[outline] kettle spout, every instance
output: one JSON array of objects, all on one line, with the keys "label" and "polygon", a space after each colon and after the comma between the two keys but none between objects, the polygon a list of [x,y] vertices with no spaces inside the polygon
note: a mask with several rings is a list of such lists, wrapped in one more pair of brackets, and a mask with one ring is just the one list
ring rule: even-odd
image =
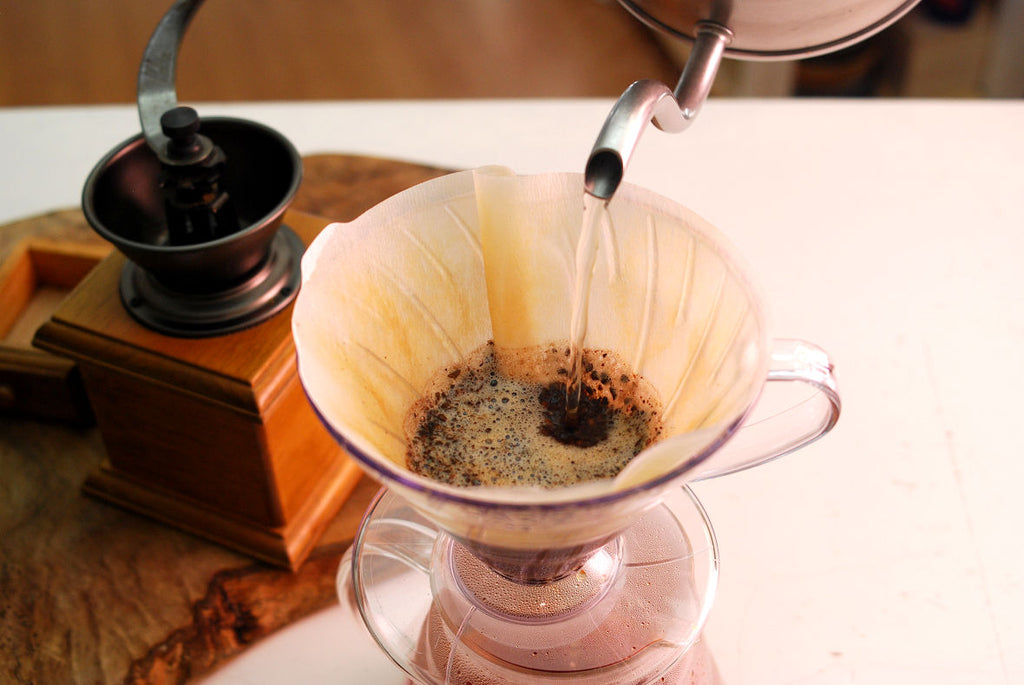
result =
[{"label": "kettle spout", "polygon": [[614,105],[599,134],[587,162],[584,175],[586,192],[599,198],[607,200],[611,198],[620,184],[630,157],[648,123],[653,120],[659,128],[671,132],[682,131],[689,123],[678,106],[673,91],[661,82],[652,80],[639,80],[630,85]]},{"label": "kettle spout", "polygon": [[701,22],[697,27],[695,44],[675,92],[659,81],[639,80],[630,85],[614,105],[599,133],[586,164],[584,178],[586,192],[600,199],[610,200],[622,181],[629,160],[648,122],[653,122],[660,130],[673,133],[685,130],[696,116],[709,94],[726,46],[732,39],[732,32],[723,25],[713,22]]}]

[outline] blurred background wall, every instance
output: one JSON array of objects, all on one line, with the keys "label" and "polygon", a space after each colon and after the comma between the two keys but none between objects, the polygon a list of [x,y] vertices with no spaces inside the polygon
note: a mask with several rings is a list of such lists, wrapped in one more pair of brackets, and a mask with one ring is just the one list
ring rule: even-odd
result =
[{"label": "blurred background wall", "polygon": [[[686,58],[687,47],[652,34],[613,0],[207,0],[190,28],[179,59],[178,91],[181,101],[416,98],[617,96],[633,80],[652,77],[674,85]],[[1024,0],[924,0],[908,17],[865,43],[840,53],[798,63],[726,62],[716,83],[715,96],[824,96],[957,97],[1024,96]],[[147,39],[172,0],[0,0],[0,106],[133,102],[139,62]]]}]

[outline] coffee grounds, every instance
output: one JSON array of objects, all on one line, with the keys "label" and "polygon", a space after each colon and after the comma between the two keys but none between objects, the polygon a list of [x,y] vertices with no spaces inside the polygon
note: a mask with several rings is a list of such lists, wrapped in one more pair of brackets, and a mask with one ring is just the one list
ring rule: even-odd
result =
[{"label": "coffee grounds", "polygon": [[543,422],[540,427],[541,432],[563,444],[584,448],[592,447],[607,439],[609,426],[614,417],[607,397],[596,395],[590,385],[584,384],[581,389],[581,396],[575,426],[566,422],[566,384],[562,382],[553,382],[540,391],[539,401],[543,408]]},{"label": "coffee grounds", "polygon": [[498,365],[493,344],[489,343],[468,356],[464,363],[438,371],[424,396],[406,415],[407,465],[413,472],[453,485],[534,485],[548,488],[616,476],[633,457],[657,438],[660,432],[658,404],[647,384],[633,374],[625,372],[621,361],[609,352],[587,350],[580,416],[576,426],[565,425],[565,357],[556,347],[505,354]]}]

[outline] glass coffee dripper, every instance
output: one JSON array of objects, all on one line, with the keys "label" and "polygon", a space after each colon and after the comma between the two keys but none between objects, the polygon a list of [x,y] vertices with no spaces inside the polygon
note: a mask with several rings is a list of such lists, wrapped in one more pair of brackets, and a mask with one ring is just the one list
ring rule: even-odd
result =
[{"label": "glass coffee dripper", "polygon": [[[340,599],[352,604],[376,641],[405,672],[420,682],[534,682],[645,683],[661,679],[715,682],[714,665],[699,641],[717,580],[718,558],[712,527],[686,482],[730,473],[779,456],[826,433],[838,418],[840,404],[827,355],[807,342],[770,339],[765,309],[739,256],[715,229],[687,209],[640,188],[623,184],[600,224],[585,348],[614,351],[653,386],[663,403],[661,439],[635,457],[616,478],[559,487],[455,487],[420,476],[406,468],[404,418],[437,372],[459,361],[490,340],[500,349],[560,343],[568,339],[574,255],[583,220],[583,176],[576,174],[518,176],[500,168],[447,175],[398,194],[349,224],[332,224],[322,232],[303,258],[303,283],[292,319],[302,385],[325,425],[367,472],[386,486],[371,507],[338,576]],[[792,396],[775,388],[803,389]]]}]

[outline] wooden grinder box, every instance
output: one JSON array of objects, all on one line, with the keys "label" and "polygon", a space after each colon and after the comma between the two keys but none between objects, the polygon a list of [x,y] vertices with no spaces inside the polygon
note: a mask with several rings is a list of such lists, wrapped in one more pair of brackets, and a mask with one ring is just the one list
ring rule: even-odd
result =
[{"label": "wooden grinder box", "polygon": [[[77,361],[109,458],[85,485],[86,491],[275,564],[297,568],[359,479],[360,471],[318,421],[304,394],[296,373],[295,351],[290,332],[291,306],[265,322],[241,331],[210,338],[186,339],[162,335],[137,323],[124,309],[117,289],[125,257],[115,251],[91,271],[36,334],[33,344]],[[327,221],[292,210],[283,219],[307,245]]]}]

